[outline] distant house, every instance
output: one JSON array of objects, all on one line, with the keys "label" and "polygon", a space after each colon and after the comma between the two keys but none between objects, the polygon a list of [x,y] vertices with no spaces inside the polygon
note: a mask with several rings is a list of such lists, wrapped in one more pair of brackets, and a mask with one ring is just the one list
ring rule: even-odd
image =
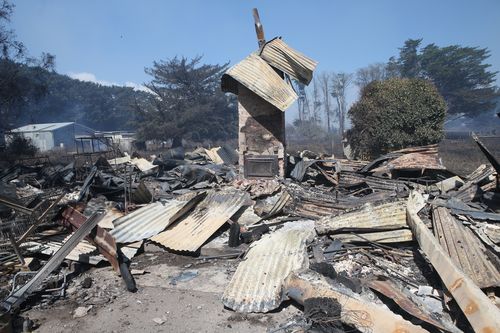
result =
[{"label": "distant house", "polygon": [[72,122],[64,122],[60,123],[30,124],[12,130],[4,136],[7,144],[15,134],[19,134],[26,138],[31,139],[34,145],[39,148],[40,151],[47,151],[57,149],[72,150],[76,150],[75,142],[75,138],[84,135],[93,135],[95,131],[85,126]]}]

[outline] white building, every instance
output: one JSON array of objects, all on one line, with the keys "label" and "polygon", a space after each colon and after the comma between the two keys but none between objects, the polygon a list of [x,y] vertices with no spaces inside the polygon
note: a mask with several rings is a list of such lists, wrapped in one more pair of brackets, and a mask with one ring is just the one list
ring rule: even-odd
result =
[{"label": "white building", "polygon": [[72,122],[64,122],[60,123],[30,124],[12,130],[4,136],[7,143],[12,139],[13,135],[19,134],[26,138],[31,139],[32,143],[41,151],[45,151],[57,149],[75,150],[75,139],[77,136],[88,135],[93,135],[95,131],[85,126]]}]

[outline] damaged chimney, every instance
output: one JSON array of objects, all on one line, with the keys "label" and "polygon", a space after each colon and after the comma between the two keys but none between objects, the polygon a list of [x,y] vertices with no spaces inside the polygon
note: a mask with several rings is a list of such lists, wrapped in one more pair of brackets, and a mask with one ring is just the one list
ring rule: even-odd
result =
[{"label": "damaged chimney", "polygon": [[317,63],[292,49],[278,37],[266,42],[263,28],[258,13],[255,8],[253,13],[259,49],[231,68],[222,76],[221,87],[224,92],[230,92],[238,95],[239,133],[239,154],[240,176],[247,178],[263,178],[284,177],[286,168],[285,141],[285,117],[284,112],[298,98],[292,86],[291,79],[307,84],[311,81],[313,71]]}]

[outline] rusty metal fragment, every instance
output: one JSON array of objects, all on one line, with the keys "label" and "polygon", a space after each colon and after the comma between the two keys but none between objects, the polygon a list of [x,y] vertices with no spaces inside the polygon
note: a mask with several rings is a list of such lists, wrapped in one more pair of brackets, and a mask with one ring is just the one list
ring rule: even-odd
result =
[{"label": "rusty metal fragment", "polygon": [[265,44],[260,53],[260,56],[272,66],[284,72],[301,83],[308,85],[312,79],[314,70],[317,66],[317,62],[290,47],[280,38],[275,38]]},{"label": "rusty metal fragment", "polygon": [[342,243],[359,242],[364,242],[389,243],[395,243],[408,242],[413,240],[413,235],[410,229],[402,229],[400,230],[395,230],[375,232],[365,233],[357,233],[337,234],[331,235],[331,238],[340,240]]},{"label": "rusty metal fragment", "polygon": [[[432,211],[433,230],[442,248],[448,253],[454,264],[462,270],[475,284],[481,288],[496,287],[500,286],[500,273],[490,258],[494,258],[494,254],[487,255],[489,251],[474,234],[473,231],[468,228],[450,214],[447,208],[441,207],[435,207]],[[500,262],[496,263],[500,266]]]},{"label": "rusty metal fragment", "polygon": [[114,221],[114,227],[110,232],[117,242],[122,243],[134,242],[152,237],[161,232],[193,207],[202,197],[199,195],[188,200],[181,200],[173,199],[166,202],[155,202],[138,209],[137,210]]},{"label": "rusty metal fragment", "polygon": [[367,203],[358,209],[335,216],[329,216],[321,218],[316,221],[316,229],[319,234],[325,234],[338,233],[352,231],[366,231],[364,232],[375,231],[394,230],[403,228],[407,226],[406,221],[406,203],[403,201],[396,201],[394,202],[386,203],[375,205]]},{"label": "rusty metal fragment", "polygon": [[[86,236],[86,239],[97,247],[99,251],[110,263],[115,271],[119,273],[119,264],[116,244],[114,238],[104,229],[96,225],[95,229],[95,233],[92,233]],[[62,214],[63,220],[63,224],[77,231],[87,220],[85,216],[72,207],[67,207]],[[105,216],[103,213],[101,217]]]},{"label": "rusty metal fragment", "polygon": [[474,282],[458,268],[436,239],[425,225],[418,215],[418,211],[424,206],[418,203],[423,201],[421,194],[417,192],[412,192],[408,201],[407,214],[407,220],[421,248],[441,278],[444,284],[451,294],[465,315],[475,332],[500,332],[500,311],[488,298]]},{"label": "rusty metal fragment", "polygon": [[346,210],[353,209],[361,206],[366,203],[375,203],[385,201],[393,196],[388,192],[379,192],[373,193],[360,197],[349,196],[339,193],[325,192],[313,187],[309,188],[302,187],[294,184],[290,184],[287,189],[293,199],[290,204],[286,207],[285,211],[292,214],[306,218],[318,219],[322,217],[340,213]]},{"label": "rusty metal fragment", "polygon": [[211,191],[201,203],[185,218],[170,226],[164,231],[151,238],[151,240],[173,250],[193,252],[197,250],[227,221],[244,205],[248,198],[247,193],[232,189],[224,191]]},{"label": "rusty metal fragment", "polygon": [[389,280],[371,280],[366,282],[370,288],[382,294],[390,299],[400,306],[404,310],[415,317],[432,325],[444,331],[451,332],[461,332],[460,330],[450,323],[444,321],[441,317],[434,314],[425,309],[425,305],[419,302],[417,298],[413,297],[411,293],[400,288],[393,282]]}]

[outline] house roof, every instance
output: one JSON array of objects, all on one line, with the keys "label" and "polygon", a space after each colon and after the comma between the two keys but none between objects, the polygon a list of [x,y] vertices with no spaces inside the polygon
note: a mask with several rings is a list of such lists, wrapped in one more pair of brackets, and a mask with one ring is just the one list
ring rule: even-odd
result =
[{"label": "house roof", "polygon": [[11,132],[42,132],[55,131],[53,130],[76,124],[73,122],[62,122],[60,123],[54,123],[34,124],[30,124],[16,128],[16,129],[11,130]]}]

